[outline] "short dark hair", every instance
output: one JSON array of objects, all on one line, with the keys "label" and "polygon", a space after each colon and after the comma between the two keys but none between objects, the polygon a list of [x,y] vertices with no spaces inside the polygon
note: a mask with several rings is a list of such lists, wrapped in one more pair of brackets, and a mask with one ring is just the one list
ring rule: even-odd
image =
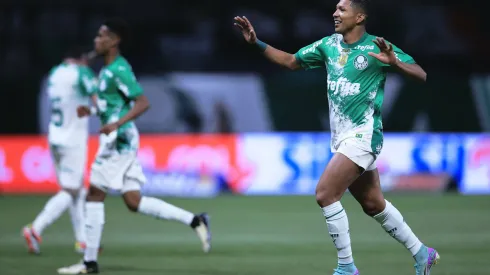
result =
[{"label": "short dark hair", "polygon": [[355,6],[363,10],[363,12],[367,15],[369,15],[370,7],[370,0],[351,0],[351,5],[354,6]]},{"label": "short dark hair", "polygon": [[74,58],[78,59],[82,57],[86,52],[84,48],[80,46],[76,45],[78,46],[72,46],[68,48],[64,55],[64,58]]},{"label": "short dark hair", "polygon": [[121,42],[127,40],[129,36],[129,26],[126,21],[120,18],[113,18],[106,20],[103,25],[105,25],[109,30],[111,32],[115,34],[120,38]]}]

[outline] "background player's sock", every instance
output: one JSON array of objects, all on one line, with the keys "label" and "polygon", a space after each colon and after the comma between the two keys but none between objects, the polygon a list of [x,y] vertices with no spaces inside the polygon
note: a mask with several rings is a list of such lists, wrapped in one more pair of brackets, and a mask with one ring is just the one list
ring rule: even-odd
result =
[{"label": "background player's sock", "polygon": [[47,227],[60,217],[65,210],[69,207],[73,200],[72,196],[68,192],[61,190],[47,202],[42,211],[36,218],[32,224],[32,228],[36,234],[41,235],[45,228]]},{"label": "background player's sock", "polygon": [[334,244],[337,249],[338,257],[338,263],[343,265],[353,263],[351,244],[349,229],[349,224],[347,216],[340,202],[336,202],[328,206],[322,208],[326,221],[328,228],[329,233],[333,240]]},{"label": "background player's sock", "polygon": [[71,205],[69,209],[76,241],[81,243],[85,243],[84,214],[84,206],[87,194],[87,190],[82,187],[79,192],[78,195]]},{"label": "background player's sock", "polygon": [[179,221],[187,225],[191,225],[191,224],[194,219],[195,215],[190,212],[170,204],[165,202],[165,201],[150,197],[142,197],[140,203],[138,207],[138,212],[143,214],[152,216],[160,219],[173,220]]},{"label": "background player's sock", "polygon": [[390,202],[385,200],[386,204],[384,211],[372,217],[381,224],[385,231],[398,241],[404,245],[412,254],[412,256],[416,255],[422,246],[422,244],[412,231],[410,227],[406,223],[402,215]]},{"label": "background player's sock", "polygon": [[100,245],[105,220],[104,203],[102,202],[85,202],[85,226],[86,248],[84,256],[84,262],[93,262],[97,261],[98,252]]}]

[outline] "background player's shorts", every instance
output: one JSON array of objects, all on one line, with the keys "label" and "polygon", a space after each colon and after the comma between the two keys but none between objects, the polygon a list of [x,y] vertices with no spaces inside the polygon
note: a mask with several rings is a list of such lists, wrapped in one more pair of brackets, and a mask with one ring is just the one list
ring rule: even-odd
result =
[{"label": "background player's shorts", "polygon": [[128,153],[126,154],[116,154],[106,157],[97,157],[92,165],[91,169],[90,184],[106,192],[109,190],[117,191],[123,194],[130,191],[139,191],[141,187],[146,181],[142,168],[135,154]]},{"label": "background player's shorts", "polygon": [[376,163],[376,155],[371,152],[361,149],[357,146],[354,139],[347,139],[342,141],[337,150],[337,152],[341,153],[347,157],[359,166],[363,168],[365,171],[369,171],[373,170],[377,168]]},{"label": "background player's shorts", "polygon": [[53,160],[57,177],[58,184],[65,189],[70,189],[75,190],[80,189],[83,185],[83,179],[85,168],[86,162],[87,146],[73,147],[67,147],[55,145],[50,144],[50,150]]}]

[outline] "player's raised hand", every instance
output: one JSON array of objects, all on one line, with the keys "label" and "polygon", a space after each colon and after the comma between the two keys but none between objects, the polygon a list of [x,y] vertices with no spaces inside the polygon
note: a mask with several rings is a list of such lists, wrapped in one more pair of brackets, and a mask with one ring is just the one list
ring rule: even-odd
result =
[{"label": "player's raised hand", "polygon": [[244,16],[241,17],[237,16],[234,18],[235,22],[234,25],[238,27],[241,31],[244,38],[249,44],[253,44],[257,42],[257,37],[253,27],[249,20]]},{"label": "player's raised hand", "polygon": [[386,43],[385,39],[383,38],[378,37],[373,41],[380,50],[380,53],[369,52],[369,55],[374,57],[376,58],[383,63],[387,64],[392,65],[396,64],[397,60],[393,49],[393,45],[390,43]]},{"label": "player's raised hand", "polygon": [[79,118],[87,116],[89,116],[91,115],[91,111],[89,106],[78,106],[77,109],[77,114]]}]

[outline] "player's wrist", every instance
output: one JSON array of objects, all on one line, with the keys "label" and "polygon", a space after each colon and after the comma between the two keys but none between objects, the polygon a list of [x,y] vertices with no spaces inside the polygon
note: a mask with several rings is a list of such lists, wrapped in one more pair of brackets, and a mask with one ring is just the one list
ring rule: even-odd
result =
[{"label": "player's wrist", "polygon": [[396,58],[395,59],[393,62],[392,61],[390,65],[396,67],[400,67],[401,63],[401,61]]},{"label": "player's wrist", "polygon": [[261,52],[265,52],[266,49],[268,45],[262,41],[258,39],[256,39],[255,44],[255,45]]}]

